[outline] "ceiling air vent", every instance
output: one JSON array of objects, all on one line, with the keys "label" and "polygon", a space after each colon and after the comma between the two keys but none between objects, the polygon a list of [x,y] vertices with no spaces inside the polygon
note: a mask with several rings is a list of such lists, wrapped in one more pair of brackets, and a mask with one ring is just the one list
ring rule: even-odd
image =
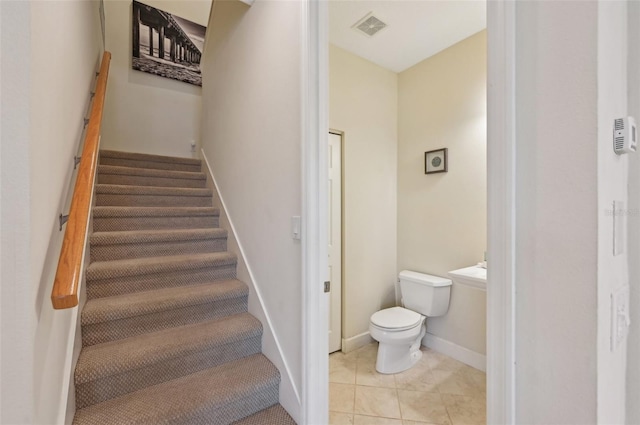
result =
[{"label": "ceiling air vent", "polygon": [[387,24],[383,22],[375,16],[374,17],[373,12],[370,12],[351,27],[355,29],[370,37],[371,37],[387,26]]}]

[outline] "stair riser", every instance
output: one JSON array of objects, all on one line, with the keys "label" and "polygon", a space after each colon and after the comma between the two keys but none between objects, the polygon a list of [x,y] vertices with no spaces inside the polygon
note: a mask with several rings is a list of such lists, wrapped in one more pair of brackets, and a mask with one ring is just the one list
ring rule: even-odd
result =
[{"label": "stair riser", "polygon": [[193,270],[183,270],[172,272],[134,276],[119,277],[110,279],[94,280],[87,279],[87,299],[97,298],[156,289],[162,288],[182,286],[192,284],[204,283],[216,280],[227,279],[234,279],[236,276],[236,263],[233,264],[214,266],[206,268]]},{"label": "stair riser", "polygon": [[108,165],[141,168],[168,170],[178,171],[199,172],[201,171],[201,165],[185,164],[170,162],[160,162],[139,160],[122,158],[116,158],[100,157],[100,165]]},{"label": "stair riser", "polygon": [[96,196],[96,206],[129,206],[166,207],[212,207],[212,200],[211,196],[187,196],[137,195],[102,194],[98,193]]},{"label": "stair riser", "polygon": [[154,385],[197,372],[204,369],[217,366],[227,362],[237,360],[243,357],[259,353],[261,349],[261,334],[253,337],[223,345],[217,346],[206,350],[185,354],[179,357],[156,363],[143,368],[126,371],[120,374],[90,382],[80,384],[76,384],[76,404],[79,409],[102,401],[138,390],[148,386]]},{"label": "stair riser", "polygon": [[204,322],[208,320],[217,319],[247,312],[247,296],[170,310],[129,318],[85,325],[82,326],[82,338],[83,346],[88,346],[157,331],[174,327]]},{"label": "stair riser", "polygon": [[161,256],[201,253],[216,252],[226,251],[226,238],[183,241],[143,243],[110,245],[91,245],[90,250],[91,261],[109,261],[113,260],[143,258]]},{"label": "stair riser", "polygon": [[94,217],[93,222],[93,232],[99,232],[135,230],[185,229],[208,228],[219,227],[219,216],[177,216],[175,217],[117,217],[113,218],[109,217]]},{"label": "stair riser", "polygon": [[227,425],[263,410],[275,405],[279,402],[279,380],[269,386],[255,389],[244,397],[231,400],[228,404],[213,409],[200,411],[196,412],[191,416],[180,421],[180,423],[207,425]]},{"label": "stair riser", "polygon": [[98,174],[98,184],[132,185],[139,186],[175,187],[190,188],[206,188],[206,180],[186,179],[168,178],[124,175],[112,174]]}]

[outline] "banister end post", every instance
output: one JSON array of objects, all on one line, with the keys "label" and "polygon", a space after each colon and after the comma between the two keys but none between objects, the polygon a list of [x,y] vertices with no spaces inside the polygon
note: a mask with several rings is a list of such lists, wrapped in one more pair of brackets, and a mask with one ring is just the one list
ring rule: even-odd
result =
[{"label": "banister end post", "polygon": [[57,296],[52,294],[51,298],[52,302],[53,308],[57,310],[72,308],[78,306],[78,298],[76,294],[72,294],[63,296]]}]

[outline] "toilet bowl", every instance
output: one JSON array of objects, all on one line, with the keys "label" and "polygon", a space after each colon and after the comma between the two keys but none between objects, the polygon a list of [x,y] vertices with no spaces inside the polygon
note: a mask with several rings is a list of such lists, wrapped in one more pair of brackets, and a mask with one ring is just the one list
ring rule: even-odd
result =
[{"label": "toilet bowl", "polygon": [[395,307],[375,312],[371,318],[369,330],[372,337],[379,342],[376,364],[376,370],[381,373],[388,374],[398,373],[410,368],[421,358],[420,343],[426,332],[424,316],[402,307]]},{"label": "toilet bowl", "polygon": [[381,373],[388,374],[399,373],[412,367],[422,356],[420,349],[422,339],[426,332],[426,318],[443,315],[447,312],[449,303],[451,280],[439,277],[405,270],[400,273],[399,278],[404,307],[393,307],[376,312],[371,316],[369,329],[371,337],[379,342],[376,364],[376,370]]}]

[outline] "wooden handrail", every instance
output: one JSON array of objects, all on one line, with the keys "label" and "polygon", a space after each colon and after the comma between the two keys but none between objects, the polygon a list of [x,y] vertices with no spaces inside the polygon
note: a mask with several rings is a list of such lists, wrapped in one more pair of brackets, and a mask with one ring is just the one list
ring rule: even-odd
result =
[{"label": "wooden handrail", "polygon": [[100,71],[98,76],[89,120],[85,136],[81,159],[70,207],[69,214],[51,296],[52,303],[54,309],[65,309],[77,306],[79,301],[78,292],[81,279],[81,271],[90,211],[93,186],[96,171],[99,148],[99,143],[111,54],[110,52],[104,51]]}]

